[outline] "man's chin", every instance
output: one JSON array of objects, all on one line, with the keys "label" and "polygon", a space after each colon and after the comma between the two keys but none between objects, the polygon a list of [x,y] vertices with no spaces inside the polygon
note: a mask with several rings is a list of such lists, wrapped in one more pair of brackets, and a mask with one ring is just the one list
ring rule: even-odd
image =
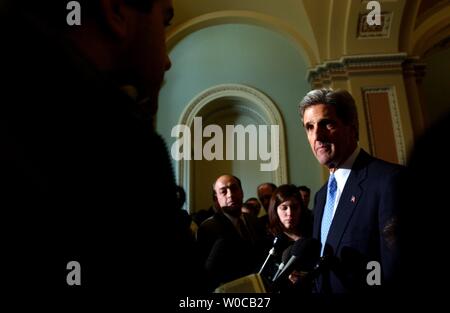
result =
[{"label": "man's chin", "polygon": [[331,157],[331,156],[327,154],[328,155],[322,154],[324,155],[316,155],[316,157],[318,161],[320,164],[329,168],[333,168],[336,163],[335,162]]},{"label": "man's chin", "polygon": [[329,164],[333,162],[327,157],[323,156],[318,156],[317,159],[320,164],[324,166],[327,166],[327,168]]},{"label": "man's chin", "polygon": [[241,206],[233,205],[231,206],[222,207],[222,210],[226,213],[236,216],[236,215],[240,215],[241,211]]}]

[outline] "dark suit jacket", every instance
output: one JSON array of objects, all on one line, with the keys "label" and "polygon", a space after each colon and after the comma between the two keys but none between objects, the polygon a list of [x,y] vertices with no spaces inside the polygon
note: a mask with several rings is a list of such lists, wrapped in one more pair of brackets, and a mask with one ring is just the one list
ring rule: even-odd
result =
[{"label": "dark suit jacket", "polygon": [[[192,254],[186,242],[189,235],[182,230],[182,216],[175,203],[175,185],[171,164],[164,142],[152,128],[150,120],[129,97],[120,91],[117,84],[106,77],[85,60],[62,38],[26,18],[9,16],[10,28],[0,27],[5,44],[0,53],[1,76],[0,139],[0,199],[3,246],[2,268],[8,273],[2,279],[13,290],[15,285],[22,292],[29,288],[34,296],[41,292],[59,297],[56,293],[66,290],[69,296],[76,296],[78,301],[83,299],[82,295],[98,299],[103,294],[119,293],[121,297],[134,290],[151,295],[157,287],[161,294],[172,292],[185,283],[193,283],[183,274],[193,272],[189,264],[184,263],[188,270],[181,266],[178,271],[151,269],[151,264],[161,264],[161,255],[167,263],[183,254],[185,261]],[[71,261],[78,261],[81,266],[81,287],[71,287],[66,284],[67,264]]]},{"label": "dark suit jacket", "polygon": [[243,214],[245,220],[250,234],[250,240],[244,240],[240,235],[230,220],[223,213],[218,212],[202,223],[197,232],[197,239],[209,281],[209,288],[214,289],[220,284],[236,279],[259,270],[258,266],[262,266],[265,249],[264,243],[265,235],[264,231],[256,218],[247,214]]},{"label": "dark suit jacket", "polygon": [[[336,258],[331,266],[333,270],[324,272],[318,280],[318,291],[325,293],[329,292],[337,293],[366,290],[368,286],[366,282],[366,278],[370,271],[366,269],[368,261],[376,261],[381,264],[382,286],[388,284],[392,278],[397,260],[396,248],[392,246],[392,234],[390,230],[394,224],[397,207],[397,180],[403,167],[374,158],[361,150],[354,164],[341,196],[327,239],[325,250],[325,254]],[[326,183],[318,192],[315,197],[315,213],[313,237],[320,240],[320,231],[324,208],[326,200],[327,187]]]}]

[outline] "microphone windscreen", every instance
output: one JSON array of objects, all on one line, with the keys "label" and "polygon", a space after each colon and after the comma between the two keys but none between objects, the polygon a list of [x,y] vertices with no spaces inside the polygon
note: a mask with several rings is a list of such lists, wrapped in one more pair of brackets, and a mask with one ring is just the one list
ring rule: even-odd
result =
[{"label": "microphone windscreen", "polygon": [[294,243],[290,248],[286,249],[284,253],[282,258],[284,263],[289,260],[292,255],[297,257],[296,265],[296,269],[302,271],[309,271],[313,269],[318,262],[320,258],[321,247],[321,243],[317,239],[311,238],[301,238]]},{"label": "microphone windscreen", "polygon": [[291,256],[295,256],[297,257],[304,253],[303,252],[305,248],[305,242],[310,239],[299,238],[301,239],[296,240],[292,246],[291,251]]},{"label": "microphone windscreen", "polygon": [[321,249],[321,242],[313,238],[309,238],[302,241],[301,247],[298,252],[297,256],[299,259],[299,263],[298,261],[299,266],[298,270],[309,272],[309,271],[313,270],[317,263],[319,262]]}]

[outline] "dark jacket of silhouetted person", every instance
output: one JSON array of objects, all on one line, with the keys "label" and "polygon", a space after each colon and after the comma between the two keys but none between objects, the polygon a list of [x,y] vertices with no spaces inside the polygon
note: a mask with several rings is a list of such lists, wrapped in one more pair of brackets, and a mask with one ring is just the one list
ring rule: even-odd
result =
[{"label": "dark jacket of silhouetted person", "polygon": [[[94,296],[131,293],[135,296],[145,293],[147,297],[156,290],[162,295],[171,292],[192,290],[192,280],[187,276],[191,271],[189,259],[185,259],[186,270],[161,270],[161,264],[170,264],[176,257],[188,255],[191,244],[185,234],[182,216],[176,208],[175,183],[165,143],[152,127],[152,115],[119,88],[120,83],[95,67],[64,36],[50,27],[33,11],[26,12],[27,5],[23,3],[23,9],[8,11],[1,26],[2,49],[0,53],[1,84],[0,180],[1,184],[2,230],[8,232],[2,262],[6,262],[7,274],[2,279],[11,289],[28,290],[56,295],[64,289],[70,294]],[[81,264],[81,286],[74,290],[66,281],[66,264],[75,260]]]}]

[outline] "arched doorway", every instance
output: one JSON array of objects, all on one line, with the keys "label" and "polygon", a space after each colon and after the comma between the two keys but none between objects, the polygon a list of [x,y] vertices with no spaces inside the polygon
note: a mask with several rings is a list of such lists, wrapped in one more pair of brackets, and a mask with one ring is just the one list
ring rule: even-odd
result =
[{"label": "arched doorway", "polygon": [[[193,137],[195,129],[195,118],[202,118],[202,128],[211,125],[217,125],[225,130],[226,125],[241,125],[245,127],[253,125],[259,130],[259,126],[277,125],[279,130],[278,139],[279,162],[277,168],[273,171],[261,171],[260,166],[263,161],[259,157],[255,160],[248,159],[250,150],[260,146],[250,142],[248,136],[246,143],[246,160],[217,160],[209,161],[204,159],[200,160],[180,160],[177,164],[177,170],[180,185],[186,190],[189,209],[193,212],[207,208],[211,203],[211,185],[217,176],[224,173],[230,173],[241,178],[244,190],[244,197],[247,198],[255,195],[257,184],[268,181],[280,184],[288,181],[287,173],[284,123],[275,103],[261,92],[249,86],[237,84],[226,84],[212,87],[202,92],[193,99],[185,109],[179,121],[179,125],[185,125],[190,129]],[[192,149],[196,148],[192,144]]]}]

